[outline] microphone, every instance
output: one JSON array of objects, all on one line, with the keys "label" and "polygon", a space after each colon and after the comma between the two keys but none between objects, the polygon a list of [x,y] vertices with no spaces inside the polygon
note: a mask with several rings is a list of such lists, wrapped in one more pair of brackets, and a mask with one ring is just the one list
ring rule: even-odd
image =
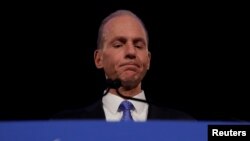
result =
[{"label": "microphone", "polygon": [[121,86],[121,81],[118,79],[113,80],[109,79],[106,80],[107,87],[117,89]]},{"label": "microphone", "polygon": [[113,88],[117,90],[121,85],[121,81],[117,79],[116,80],[106,79],[106,85],[107,89],[103,95],[102,98],[104,96],[109,92],[110,88]]},{"label": "microphone", "polygon": [[118,79],[113,80],[109,79],[107,79],[106,82],[107,87],[107,91],[105,92],[103,96],[104,96],[109,92],[110,88],[116,89],[117,94],[121,97],[125,99],[128,99],[136,101],[143,102],[148,104],[152,102],[147,101],[143,99],[134,98],[122,95],[119,91],[119,89],[121,86],[121,81]]}]

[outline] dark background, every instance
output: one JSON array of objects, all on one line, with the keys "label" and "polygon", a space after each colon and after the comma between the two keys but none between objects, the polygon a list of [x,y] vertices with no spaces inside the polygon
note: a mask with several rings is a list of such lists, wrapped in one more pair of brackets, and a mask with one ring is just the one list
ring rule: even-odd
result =
[{"label": "dark background", "polygon": [[2,53],[2,84],[0,114],[0,120],[27,120],[48,119],[58,112],[67,109],[82,107],[90,104],[102,96],[101,92],[105,89],[103,72],[95,68],[93,60],[93,53],[96,47],[97,31],[102,19],[112,12],[118,9],[129,9],[140,17],[144,22],[149,34],[149,48],[152,54],[151,68],[143,82],[143,86],[147,96],[159,105],[178,109],[189,113],[198,119],[205,120],[250,120],[247,96],[249,92],[249,54],[246,49],[249,45],[247,36],[247,27],[244,4],[226,3],[171,3],[143,2],[137,1],[101,2],[95,2],[67,3],[15,3],[7,4],[4,11]]}]

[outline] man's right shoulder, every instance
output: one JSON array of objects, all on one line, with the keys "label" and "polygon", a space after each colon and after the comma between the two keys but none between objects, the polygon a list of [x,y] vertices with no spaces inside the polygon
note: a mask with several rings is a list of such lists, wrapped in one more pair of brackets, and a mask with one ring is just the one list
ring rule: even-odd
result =
[{"label": "man's right shoulder", "polygon": [[56,114],[52,117],[53,120],[64,119],[104,119],[105,117],[102,104],[103,105],[101,100],[98,101],[88,106],[80,108],[74,109],[65,110]]}]

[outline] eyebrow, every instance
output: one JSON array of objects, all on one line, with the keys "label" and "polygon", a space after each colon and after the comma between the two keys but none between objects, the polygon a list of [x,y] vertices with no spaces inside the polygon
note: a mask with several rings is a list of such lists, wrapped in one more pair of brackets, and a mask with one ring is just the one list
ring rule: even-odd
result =
[{"label": "eyebrow", "polygon": [[[115,41],[120,41],[124,43],[128,40],[127,38],[122,36],[117,36],[119,37],[115,37],[115,38],[111,40],[111,44],[112,43]],[[135,37],[137,38],[133,38],[132,41],[134,43],[141,42],[146,45],[146,43],[145,39],[140,37]]]},{"label": "eyebrow", "polygon": [[115,41],[120,41],[124,43],[127,41],[127,38],[126,38],[122,36],[117,36],[119,37],[115,37],[115,38],[111,40],[111,44],[112,43]]},{"label": "eyebrow", "polygon": [[146,41],[142,38],[141,37],[133,39],[133,43],[136,43],[141,42],[145,45],[146,45]]}]

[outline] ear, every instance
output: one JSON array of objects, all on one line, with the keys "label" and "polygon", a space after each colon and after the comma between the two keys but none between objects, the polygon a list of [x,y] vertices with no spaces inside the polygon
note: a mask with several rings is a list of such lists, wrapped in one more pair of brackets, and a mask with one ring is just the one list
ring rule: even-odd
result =
[{"label": "ear", "polygon": [[151,52],[148,51],[148,60],[147,69],[148,71],[150,67],[151,57]]},{"label": "ear", "polygon": [[96,67],[99,69],[103,68],[102,57],[102,51],[100,49],[96,49],[98,50],[95,50],[94,55],[94,59]]}]

